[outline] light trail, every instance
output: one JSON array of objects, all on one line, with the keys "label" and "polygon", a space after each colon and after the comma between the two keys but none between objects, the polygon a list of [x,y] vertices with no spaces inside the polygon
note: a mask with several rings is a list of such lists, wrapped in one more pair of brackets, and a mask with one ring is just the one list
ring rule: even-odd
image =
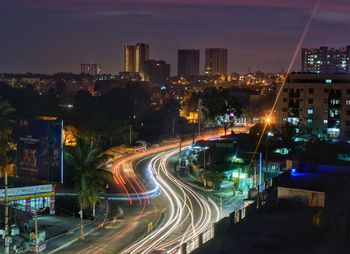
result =
[{"label": "light trail", "polygon": [[219,219],[219,209],[213,200],[208,200],[171,174],[168,170],[167,163],[171,157],[178,153],[178,148],[153,156],[148,166],[153,172],[156,179],[159,183],[160,188],[166,199],[168,204],[168,208],[165,219],[156,229],[140,240],[123,251],[122,253],[149,253],[156,249],[165,249],[170,250],[178,247],[184,242],[197,236],[213,225],[211,224]]},{"label": "light trail", "polygon": [[[150,205],[150,200],[148,199],[158,195],[160,190],[159,185],[157,181],[154,177],[150,168],[148,174],[150,179],[154,186],[154,189],[147,190],[139,180],[134,170],[135,166],[141,161],[154,155],[158,153],[177,148],[180,146],[180,143],[171,144],[150,149],[146,151],[135,154],[130,155],[120,158],[114,162],[111,168],[111,173],[113,174],[113,178],[116,185],[121,187],[124,193],[122,194],[113,194],[109,195],[109,199],[116,200],[125,201],[129,201],[130,206],[137,200],[140,204],[143,201]],[[222,131],[214,130],[209,133],[204,133],[200,136],[196,136],[196,140],[203,139],[204,140],[216,137],[221,135],[224,133]],[[191,139],[181,142],[181,145],[184,147],[192,143],[192,139]]]},{"label": "light trail", "polygon": [[[322,0],[316,0],[314,4],[309,18],[295,50],[292,58],[289,64],[286,74],[286,76],[278,92],[270,112],[268,116],[269,119],[271,119],[279,98],[282,92],[286,82],[288,74],[290,73],[298,54],[299,54],[302,45],[308,33],[313,20],[319,8],[321,1]],[[259,138],[259,140],[253,154],[251,161],[251,163],[253,163],[259,147],[268,125],[268,121],[266,121],[264,125],[263,130]]]},{"label": "light trail", "polygon": [[145,205],[141,211],[140,211],[139,215],[131,219],[123,221],[116,227],[120,229],[116,234],[115,232],[111,232],[108,236],[93,244],[77,252],[77,254],[86,254],[101,253],[106,253],[107,249],[112,247],[107,245],[111,242],[115,242],[124,238],[124,239],[135,230],[140,223],[139,220],[146,216],[152,212],[145,212]]}]

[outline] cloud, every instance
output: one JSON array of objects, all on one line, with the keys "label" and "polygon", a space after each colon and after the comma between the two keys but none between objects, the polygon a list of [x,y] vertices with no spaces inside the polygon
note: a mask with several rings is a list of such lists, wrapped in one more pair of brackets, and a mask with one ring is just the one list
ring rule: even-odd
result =
[{"label": "cloud", "polygon": [[[257,7],[290,8],[309,9],[319,0],[214,0],[216,1],[210,0],[5,0],[8,6],[30,8],[38,10],[61,11],[75,12],[120,13],[127,12],[125,13],[153,12],[151,13],[168,11],[172,12],[180,10],[187,14],[186,8],[190,8],[191,12],[198,8],[207,6],[226,7],[240,6]],[[322,0],[321,5],[321,10],[332,12],[340,12],[345,13],[350,11],[350,3],[346,0]]]},{"label": "cloud", "polygon": [[350,23],[350,15],[348,14],[329,12],[320,12],[316,15],[315,19],[322,22],[333,23],[338,24],[338,23],[342,24],[346,23]]}]

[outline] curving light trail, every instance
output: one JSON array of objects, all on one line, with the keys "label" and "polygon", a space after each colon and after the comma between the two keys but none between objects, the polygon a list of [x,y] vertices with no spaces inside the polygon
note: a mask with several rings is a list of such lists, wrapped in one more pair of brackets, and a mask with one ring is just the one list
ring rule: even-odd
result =
[{"label": "curving light trail", "polygon": [[[182,145],[182,146],[186,146],[191,144],[193,140],[187,140],[180,143],[175,143],[158,147],[145,151],[123,157],[115,161],[112,165],[111,172],[112,172],[114,181],[117,186],[120,186],[123,193],[115,194],[109,194],[109,199],[116,200],[129,201],[130,206],[135,202],[142,204],[142,202],[149,204],[150,203],[149,199],[158,195],[160,190],[158,183],[154,177],[150,168],[148,173],[150,182],[154,187],[148,191],[140,181],[134,170],[135,166],[141,161],[155,155],[155,154],[177,148]],[[197,136],[196,140],[204,139],[208,139],[222,135],[223,131],[213,130],[212,131],[203,133],[201,136]]]},{"label": "curving light trail", "polygon": [[167,164],[168,160],[173,156],[178,153],[179,149],[173,149],[166,152],[162,152],[152,158],[148,166],[153,172],[161,190],[165,197],[168,204],[167,212],[164,221],[153,231],[142,239],[123,251],[123,253],[149,253],[156,249],[162,249],[171,250],[177,248],[184,242],[197,236],[211,226],[213,222],[219,220],[219,210],[217,206],[212,200],[208,200],[190,187],[182,182],[168,171]]}]

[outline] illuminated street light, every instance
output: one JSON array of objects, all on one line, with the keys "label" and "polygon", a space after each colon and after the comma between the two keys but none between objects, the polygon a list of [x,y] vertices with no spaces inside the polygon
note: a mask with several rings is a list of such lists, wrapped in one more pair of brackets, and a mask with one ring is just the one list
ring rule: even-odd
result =
[{"label": "illuminated street light", "polygon": [[269,126],[271,124],[272,120],[270,116],[266,116],[266,122]]}]

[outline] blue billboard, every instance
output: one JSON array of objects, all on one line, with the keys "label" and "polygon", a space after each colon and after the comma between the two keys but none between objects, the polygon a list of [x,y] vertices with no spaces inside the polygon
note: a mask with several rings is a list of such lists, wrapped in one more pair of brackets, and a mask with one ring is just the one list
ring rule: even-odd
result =
[{"label": "blue billboard", "polygon": [[63,121],[28,120],[18,120],[17,137],[18,137],[17,144],[17,171],[19,176],[31,177],[48,181],[63,182]]}]

